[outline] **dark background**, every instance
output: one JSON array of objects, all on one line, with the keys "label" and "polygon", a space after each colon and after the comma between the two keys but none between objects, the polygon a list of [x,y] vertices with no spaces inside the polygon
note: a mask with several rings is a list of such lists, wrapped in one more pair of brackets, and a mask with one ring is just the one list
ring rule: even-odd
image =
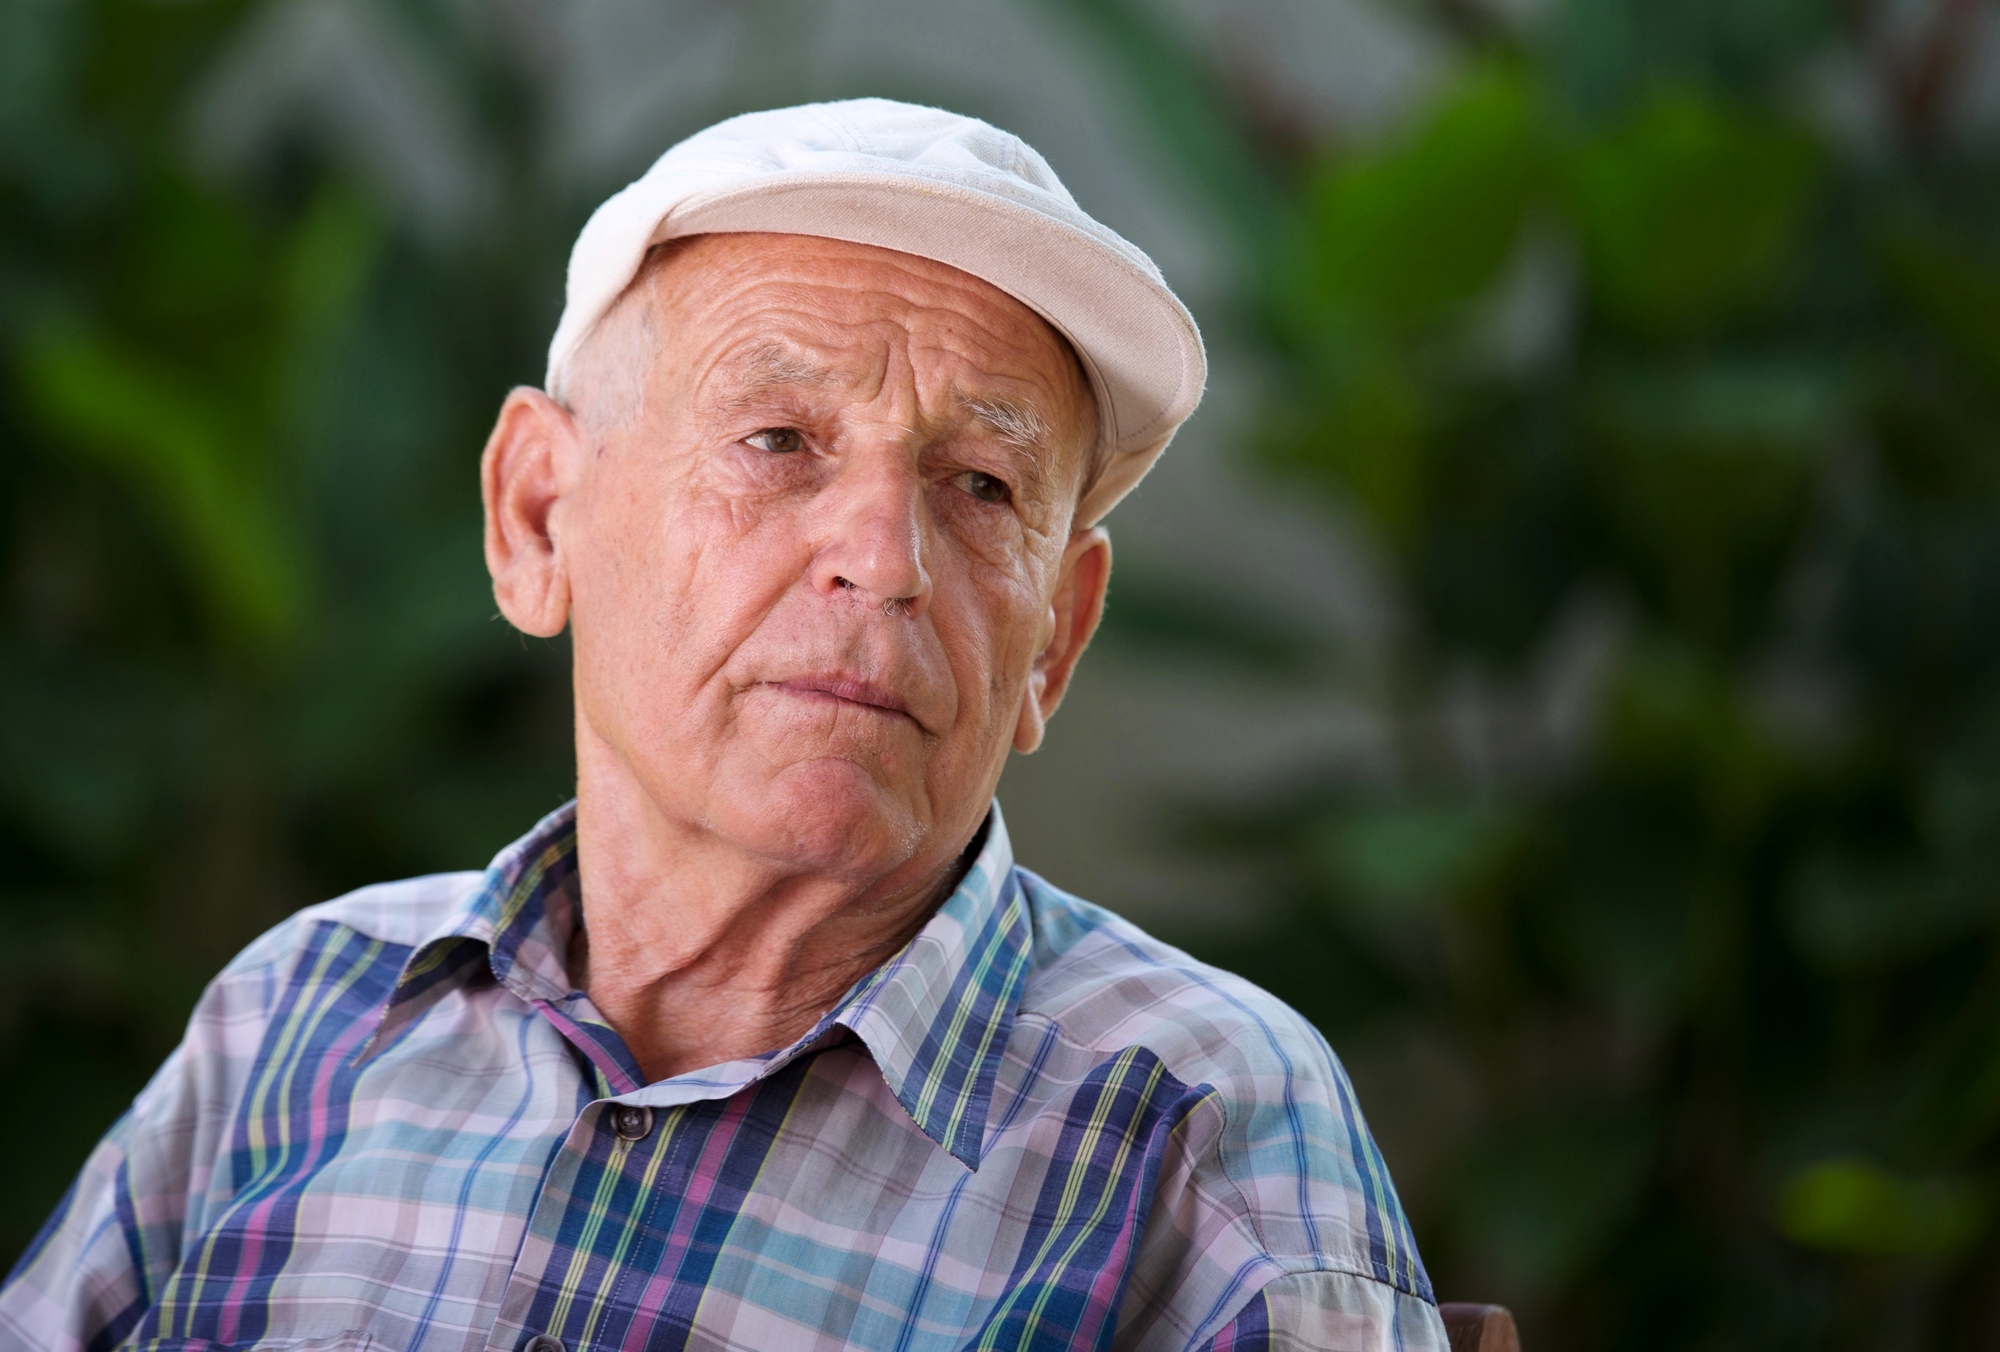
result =
[{"label": "dark background", "polygon": [[[1099,898],[1276,990],[1317,1022],[1352,1067],[1442,1295],[1513,1303],[1531,1349],[2000,1347],[2000,187],[1992,10],[1978,2],[1564,0],[1384,5],[1419,53],[1357,104],[1368,62],[1302,85],[1273,76],[1274,7],[1052,0],[1010,8],[1068,65],[1035,70],[1096,100],[1047,135],[1059,169],[1184,280],[1217,357],[1220,403],[1169,457],[1226,466],[1306,564],[1285,567],[1307,593],[1364,596],[1364,623],[1310,624],[1284,595],[1194,563],[1214,523],[1163,488],[1139,494],[1104,637],[1049,755],[1092,750],[1144,680],[1194,694],[1144,735],[1176,744],[1256,709],[1295,752],[1279,770],[1131,776],[1084,803],[1030,760],[1002,786],[1027,860],[1062,882],[1114,855],[1064,842],[1056,818],[1137,833]],[[475,458],[503,390],[538,378],[568,245],[591,206],[677,136],[735,110],[872,91],[1008,119],[1006,100],[922,55],[880,56],[856,7],[716,1],[660,7],[659,56],[726,68],[680,103],[625,110],[624,150],[581,159],[554,151],[576,110],[553,71],[633,8],[466,0],[11,0],[0,8],[0,1132],[0,1260],[24,1246],[83,1156],[172,1043],[203,982],[250,937],[294,908],[383,877],[478,865],[568,793],[566,648],[517,636],[495,617],[479,557]],[[1086,171],[1104,137],[1200,230],[1178,255],[1165,216]],[[1147,865],[1216,881],[1213,906],[1148,906]],[[1285,731],[1349,710],[1351,748]],[[1223,552],[1263,553],[1257,515]]]}]

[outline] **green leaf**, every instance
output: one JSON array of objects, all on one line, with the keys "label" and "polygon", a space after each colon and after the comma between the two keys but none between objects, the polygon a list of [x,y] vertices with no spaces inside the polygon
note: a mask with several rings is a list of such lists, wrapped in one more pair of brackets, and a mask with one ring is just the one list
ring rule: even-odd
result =
[{"label": "green leaf", "polygon": [[30,339],[21,356],[19,375],[34,411],[57,443],[121,478],[158,514],[210,608],[225,628],[253,646],[269,645],[291,634],[300,617],[305,585],[295,535],[242,432],[200,389],[163,366],[77,323],[47,325]]},{"label": "green leaf", "polygon": [[1675,785],[1691,794],[1689,806],[1699,809],[1708,827],[1728,839],[1749,833],[1760,823],[1784,785],[1790,767],[1750,713],[1731,669],[1697,647],[1651,634],[1630,648],[1612,681],[1602,755],[1619,776]]},{"label": "green leaf", "polygon": [[1594,300],[1607,315],[1635,329],[1665,337],[1699,330],[1765,301],[1777,288],[1791,259],[1821,176],[1822,152],[1813,137],[1786,124],[1733,109],[1700,92],[1680,89],[1655,96],[1628,123],[1584,147],[1571,158],[1568,177],[1570,207],[1583,242]]},{"label": "green leaf", "polygon": [[382,242],[382,223],[370,199],[338,179],[320,192],[292,234],[280,276],[282,308],[288,327],[305,335],[314,335],[343,321],[352,311],[376,261]]},{"label": "green leaf", "polygon": [[2000,387],[2000,262],[1961,236],[1933,222],[1904,217],[1884,229],[1877,247],[1886,272],[1907,309],[1990,383]]},{"label": "green leaf", "polygon": [[1322,867],[1351,895],[1380,912],[1404,914],[1426,910],[1448,901],[1503,859],[1516,833],[1512,816],[1482,806],[1459,804],[1414,804],[1348,809],[1331,818],[1315,835],[1312,847]]},{"label": "green leaf", "polygon": [[1764,615],[1762,599],[1803,523],[1822,458],[1847,408],[1838,370],[1777,359],[1737,358],[1700,362],[1605,363],[1583,388],[1593,473],[1616,528],[1619,548],[1647,571],[1675,625],[1709,643],[1731,647]]},{"label": "green leaf", "polygon": [[1461,80],[1409,136],[1367,154],[1340,159],[1327,168],[1307,195],[1305,272],[1301,291],[1313,311],[1403,329],[1448,315],[1492,283],[1514,247],[1525,212],[1541,183],[1543,158],[1532,86],[1522,72],[1489,67]]},{"label": "green leaf", "polygon": [[1425,390],[1410,361],[1388,344],[1353,342],[1326,345],[1309,379],[1314,398],[1300,412],[1278,420],[1265,433],[1264,455],[1274,466],[1311,476],[1360,509],[1388,545],[1403,548],[1413,543],[1426,506],[1428,469]]},{"label": "green leaf", "polygon": [[1783,1187],[1779,1208],[1780,1229],[1793,1242],[1815,1249],[1866,1257],[1947,1256],[1965,1248],[1982,1230],[1991,1207],[1986,1192],[1966,1179],[1912,1179],[1898,1176],[1863,1158],[1843,1157],[1818,1162],[1795,1172]]}]

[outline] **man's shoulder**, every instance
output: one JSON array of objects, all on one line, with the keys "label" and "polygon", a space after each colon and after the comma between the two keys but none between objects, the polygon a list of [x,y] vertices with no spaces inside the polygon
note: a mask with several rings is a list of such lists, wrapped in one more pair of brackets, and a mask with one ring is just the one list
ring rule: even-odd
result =
[{"label": "man's shoulder", "polygon": [[1250,1249],[1295,1270],[1333,1270],[1373,1279],[1428,1301],[1431,1292],[1405,1218],[1344,1069],[1318,1030],[1281,1000],[1246,980],[1198,960],[1102,908],[1074,897],[1022,870],[1035,930],[1034,970],[1022,999],[1022,1014],[1052,1023],[1064,1040],[1102,1058],[1144,1047],[1214,1115],[1202,1131],[1194,1187],[1206,1187],[1256,1237]]},{"label": "man's shoulder", "polygon": [[1346,1094],[1345,1079],[1323,1038],[1299,1013],[1252,982],[1197,959],[1108,910],[1065,892],[1025,869],[1020,871],[1034,920],[1036,952],[1023,1009],[1050,1018],[1070,1040],[1107,1053],[1142,1044],[1186,1085],[1209,1084],[1228,1098],[1240,1093],[1263,1098],[1273,1076],[1292,1082],[1294,1091],[1320,1081],[1327,1090]]},{"label": "man's shoulder", "polygon": [[486,876],[483,871],[461,871],[425,875],[366,886],[300,911],[295,919],[305,923],[334,922],[374,939],[412,948],[430,937],[482,886]]},{"label": "man's shoulder", "polygon": [[240,977],[288,965],[329,924],[399,948],[415,948],[437,931],[482,884],[486,875],[478,870],[427,875],[369,885],[299,910],[252,942],[225,968],[224,977]]}]

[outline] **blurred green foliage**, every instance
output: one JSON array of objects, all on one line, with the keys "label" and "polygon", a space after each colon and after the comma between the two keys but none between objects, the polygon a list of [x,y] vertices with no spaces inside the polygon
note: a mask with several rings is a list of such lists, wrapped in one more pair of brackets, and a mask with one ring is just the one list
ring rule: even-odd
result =
[{"label": "blurred green foliage", "polygon": [[1264,936],[1200,946],[1296,1002],[1350,1058],[1444,1296],[1513,1303],[1530,1348],[1974,1348],[2000,1339],[2000,461],[2000,143],[1953,124],[1975,5],[1885,7],[1717,0],[1573,0],[1517,23],[1478,3],[1436,4],[1459,60],[1407,126],[1384,142],[1300,148],[1259,71],[1224,66],[1133,0],[1062,0],[1126,83],[1144,128],[1235,239],[1239,305],[1226,322],[1269,357],[1256,452],[1278,482],[1313,489],[1338,529],[1363,535],[1400,619],[1383,652],[1329,679],[1379,712],[1396,750],[1390,772],[1365,779],[1343,765],[1255,807],[1195,806],[1212,846],[1264,863],[1284,921]]},{"label": "blurred green foliage", "polygon": [[[508,377],[532,370],[552,319],[545,306],[572,222],[525,191],[469,245],[444,249],[397,220],[357,170],[301,136],[246,175],[194,171],[186,101],[254,11],[244,3],[170,5],[131,0],[21,0],[0,7],[0,428],[8,463],[0,498],[0,931],[0,1256],[23,1247],[90,1146],[171,1046],[200,987],[249,936],[299,906],[373,880],[479,861],[568,793],[567,676],[560,648],[526,644],[495,618],[480,560],[476,457]],[[518,176],[524,152],[505,141],[518,92],[490,62],[450,59],[492,116],[498,161]]]}]

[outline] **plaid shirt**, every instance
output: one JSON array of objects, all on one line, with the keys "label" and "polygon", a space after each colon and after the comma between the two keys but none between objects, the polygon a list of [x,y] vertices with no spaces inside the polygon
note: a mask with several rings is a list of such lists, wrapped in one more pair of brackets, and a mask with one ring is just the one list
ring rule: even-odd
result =
[{"label": "plaid shirt", "polygon": [[0,1292],[0,1348],[364,1351],[634,1352],[638,1349],[1446,1348],[1445,1337],[1408,1226],[1341,1067],[1311,1027],[1274,999],[1015,867],[997,807],[966,879],[913,941],[786,1050],[648,1084],[618,1036],[567,979],[563,960],[578,916],[573,813],[551,816],[486,870],[372,887],[303,911],[246,949],[204,994],[180,1047],[93,1154],[66,1199]]}]

